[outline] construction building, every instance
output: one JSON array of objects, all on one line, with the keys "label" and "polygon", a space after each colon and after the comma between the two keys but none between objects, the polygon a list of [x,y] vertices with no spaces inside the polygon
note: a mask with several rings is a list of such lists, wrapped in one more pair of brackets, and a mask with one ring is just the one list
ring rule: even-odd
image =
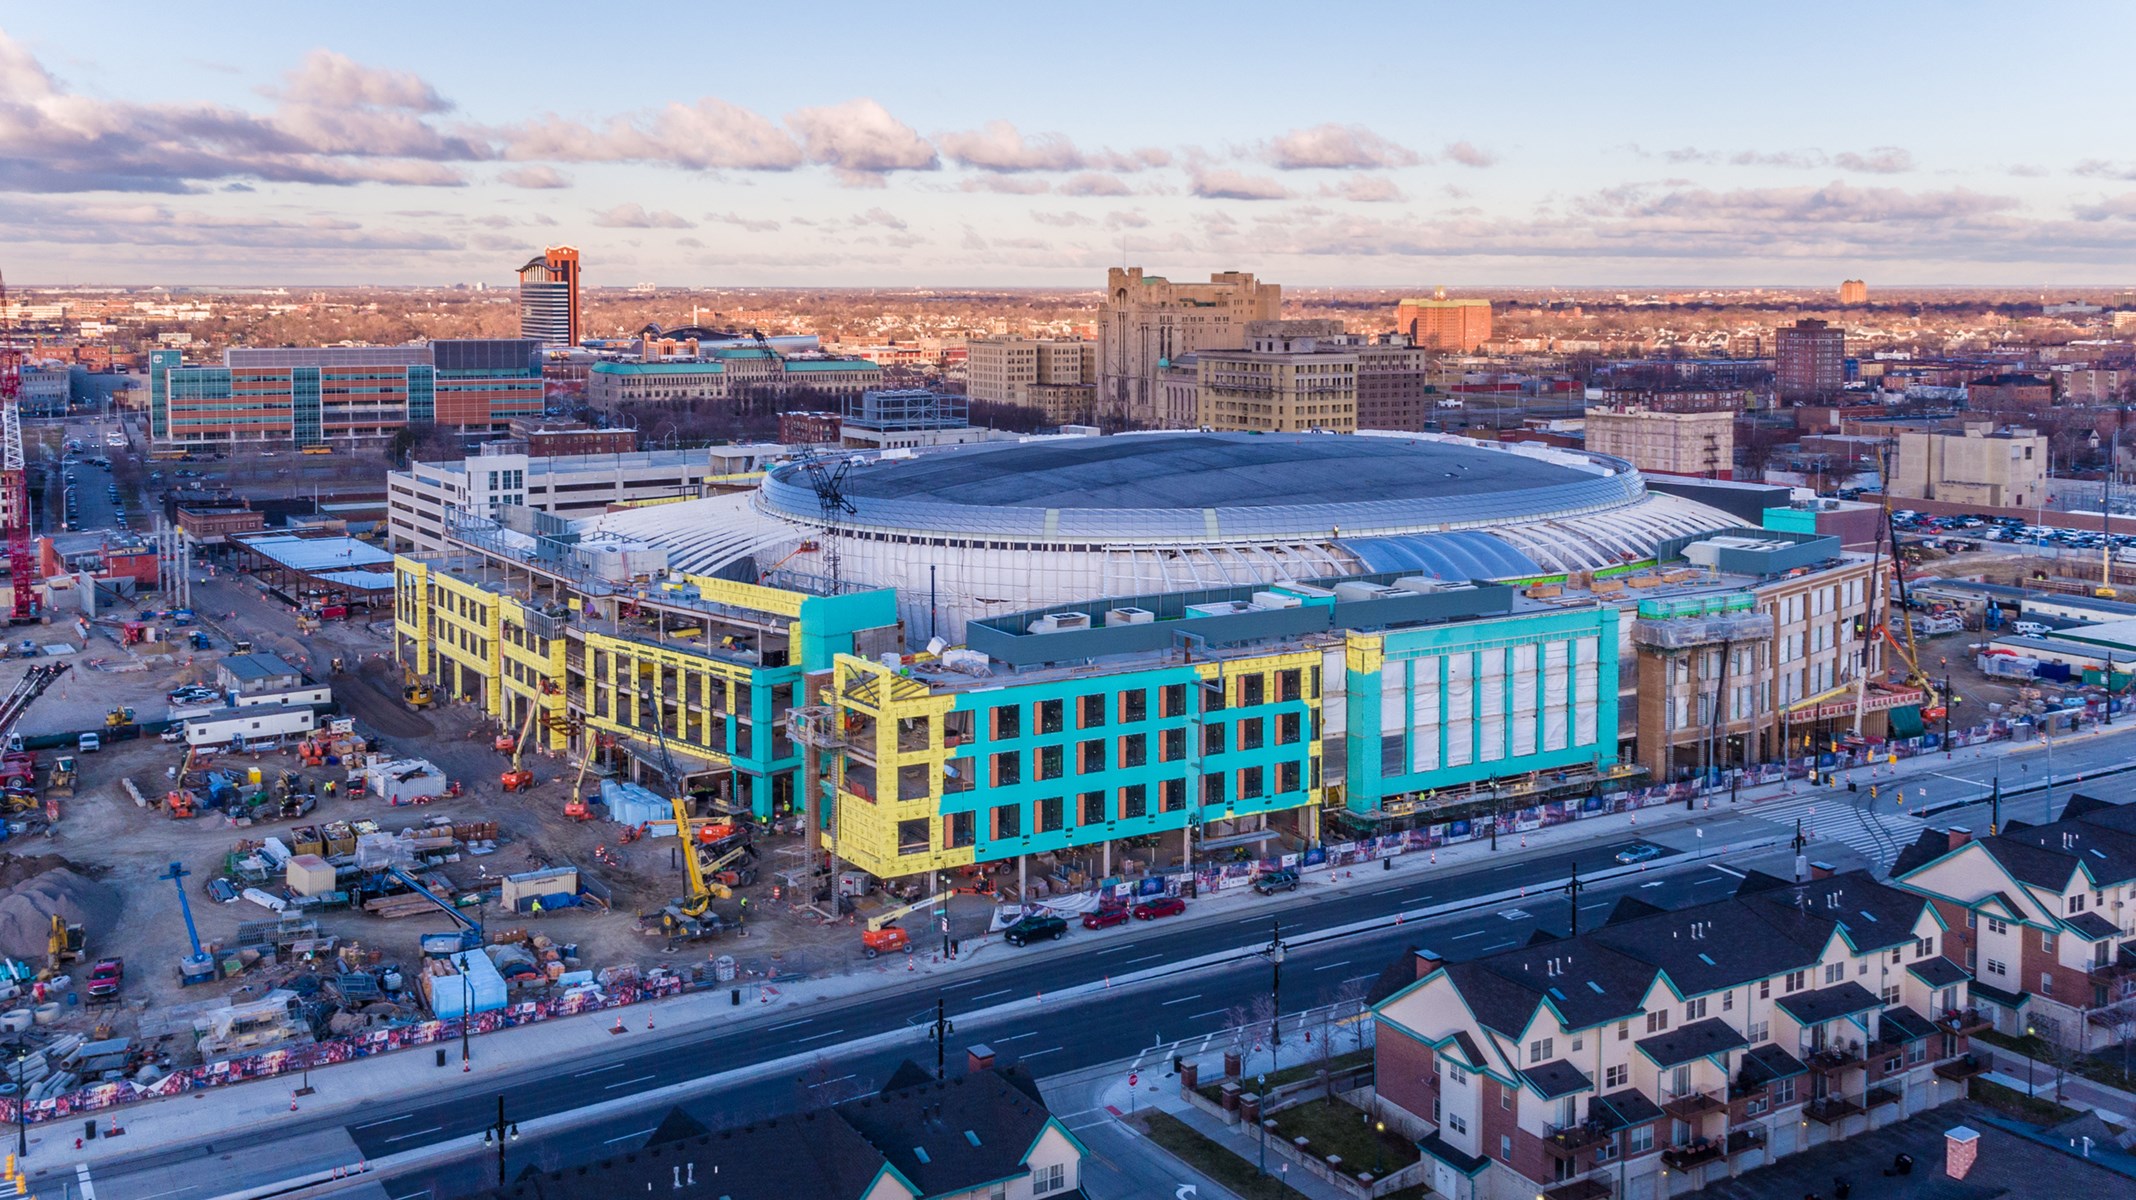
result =
[{"label": "construction building", "polygon": [[1039,409],[1054,424],[1088,423],[1094,419],[1097,381],[1098,345],[1091,341],[1018,338],[983,338],[967,342],[966,394],[971,400],[1004,403]]},{"label": "construction building", "polygon": [[1961,432],[1903,432],[1897,436],[1898,450],[1889,486],[1892,497],[1935,500],[1992,508],[2021,508],[2040,505],[2047,494],[2049,439],[2031,429],[2001,428],[1984,421],[1966,423]]},{"label": "construction building", "polygon": [[1715,479],[1732,479],[1734,466],[1734,417],[1731,411],[1662,412],[1646,408],[1590,408],[1585,415],[1586,449],[1624,459],[1643,471]]},{"label": "construction building", "polygon": [[1845,385],[1845,330],[1819,319],[1809,318],[1776,330],[1775,382],[1778,395],[1785,400],[1827,400],[1839,394]]},{"label": "construction building", "polygon": [[1433,1194],[1451,1197],[1564,1200],[1683,1195],[1811,1148],[1859,1136],[1965,1096],[1967,1079],[1987,1069],[1970,1051],[1969,1035],[1984,1026],[1973,1004],[1971,978],[1949,957],[1952,929],[1926,897],[1857,872],[1825,871],[1797,883],[1752,871],[1731,897],[1668,912],[1624,896],[1597,929],[1574,919],[1570,937],[1539,936],[1523,946],[1456,961],[1428,947],[1415,953],[1416,981],[1373,1007],[1376,1082],[1369,1107],[1424,1152]]},{"label": "construction building", "polygon": [[1221,432],[1354,432],[1358,427],[1358,353],[1346,343],[1342,322],[1335,320],[1249,321],[1244,349],[1202,349],[1196,354],[1199,374],[1196,423],[1203,428]]},{"label": "construction building", "polygon": [[580,313],[580,265],[578,251],[573,247],[555,245],[519,268],[520,337],[548,347],[572,347],[577,345],[582,332]]},{"label": "construction building", "polygon": [[1135,427],[1169,427],[1159,409],[1159,373],[1172,358],[1198,350],[1238,348],[1247,345],[1246,324],[1281,317],[1281,285],[1259,283],[1250,272],[1213,273],[1208,283],[1177,283],[1136,268],[1111,268],[1098,317],[1097,409],[1101,421]]},{"label": "construction building", "polygon": [[1430,351],[1465,354],[1474,352],[1491,339],[1493,321],[1491,302],[1483,298],[1448,298],[1444,288],[1438,288],[1430,299],[1403,299],[1396,305],[1395,332],[1408,338],[1411,344]]}]

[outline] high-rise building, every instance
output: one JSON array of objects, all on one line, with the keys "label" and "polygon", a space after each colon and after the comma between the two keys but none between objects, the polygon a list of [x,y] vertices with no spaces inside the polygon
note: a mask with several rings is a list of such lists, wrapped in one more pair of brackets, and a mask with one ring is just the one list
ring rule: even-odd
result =
[{"label": "high-rise building", "polygon": [[1377,430],[1423,430],[1435,415],[1436,394],[1431,391],[1428,352],[1412,344],[1406,335],[1395,334],[1369,339],[1353,339],[1358,361],[1357,390],[1357,428]]},{"label": "high-rise building", "polygon": [[1463,353],[1472,352],[1490,340],[1492,333],[1491,301],[1481,298],[1447,298],[1444,288],[1438,288],[1431,299],[1404,299],[1398,303],[1395,316],[1396,332],[1408,336],[1413,345],[1432,351]]},{"label": "high-rise building", "polygon": [[1843,281],[1838,291],[1839,303],[1843,306],[1856,306],[1868,304],[1868,294],[1865,282],[1860,279]]},{"label": "high-rise building", "polygon": [[1358,352],[1346,342],[1341,320],[1278,320],[1249,322],[1245,350],[1199,350],[1198,423],[1219,432],[1303,432],[1315,430],[1353,432],[1357,429]]},{"label": "high-rise building", "polygon": [[1819,319],[1805,319],[1776,331],[1777,350],[1776,383],[1780,397],[1794,399],[1829,397],[1839,392],[1844,384],[1844,330]]},{"label": "high-rise building", "polygon": [[572,346],[577,344],[581,332],[580,311],[580,267],[578,251],[573,247],[555,245],[519,268],[520,308],[520,335],[548,346]]},{"label": "high-rise building", "polygon": [[1077,340],[1044,340],[1018,337],[975,339],[967,344],[967,396],[973,400],[1013,404],[1043,410],[1054,424],[1083,423],[1092,419],[1097,383],[1097,343]]},{"label": "high-rise building", "polygon": [[1174,357],[1205,349],[1234,349],[1246,345],[1246,323],[1278,319],[1281,311],[1281,285],[1260,283],[1250,272],[1213,273],[1208,283],[1175,283],[1162,277],[1147,276],[1138,268],[1111,268],[1099,317],[1097,400],[1098,415],[1105,420],[1143,426],[1166,425],[1160,404],[1159,371]]}]

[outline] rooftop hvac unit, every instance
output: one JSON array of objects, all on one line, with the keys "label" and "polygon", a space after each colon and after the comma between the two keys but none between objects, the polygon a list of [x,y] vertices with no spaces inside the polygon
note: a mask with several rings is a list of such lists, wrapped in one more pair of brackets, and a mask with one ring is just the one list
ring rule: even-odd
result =
[{"label": "rooftop hvac unit", "polygon": [[1120,607],[1108,610],[1105,619],[1105,625],[1109,627],[1153,623],[1156,615],[1149,610],[1133,607]]},{"label": "rooftop hvac unit", "polygon": [[1187,606],[1186,615],[1190,618],[1234,615],[1254,611],[1253,605],[1240,601],[1221,601],[1206,604]]},{"label": "rooftop hvac unit", "polygon": [[1464,580],[1448,580],[1423,577],[1404,577],[1396,580],[1392,586],[1396,590],[1409,593],[1430,594],[1458,590],[1475,590],[1474,582]]},{"label": "rooftop hvac unit", "polygon": [[1272,587],[1297,596],[1309,598],[1330,598],[1334,595],[1333,591],[1325,587],[1288,580],[1279,580],[1271,585]]},{"label": "rooftop hvac unit", "polygon": [[1260,591],[1252,594],[1251,600],[1252,606],[1258,609],[1269,610],[1289,609],[1302,607],[1302,602],[1298,597],[1284,595],[1269,591]]},{"label": "rooftop hvac unit", "polygon": [[1039,634],[1071,631],[1088,630],[1093,626],[1089,614],[1076,612],[1068,613],[1048,614],[1035,619],[1028,628],[1030,633]]},{"label": "rooftop hvac unit", "polygon": [[1361,582],[1346,582],[1337,584],[1335,588],[1336,597],[1339,601],[1350,602],[1385,599],[1409,594],[1405,589]]}]

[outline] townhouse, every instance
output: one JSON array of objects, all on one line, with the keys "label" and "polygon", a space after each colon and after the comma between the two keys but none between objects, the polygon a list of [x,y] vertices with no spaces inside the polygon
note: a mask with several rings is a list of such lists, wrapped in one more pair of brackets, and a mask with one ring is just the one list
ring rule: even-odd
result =
[{"label": "townhouse", "polygon": [[1669,912],[1626,897],[1600,929],[1462,961],[1420,950],[1417,981],[1375,1006],[1377,1100],[1432,1159],[1431,1187],[1452,1200],[1598,1200],[1609,1195],[1635,1200],[1678,1195],[1804,1149],[1859,1134],[1956,1098],[1979,1067],[1968,1053],[1967,1030],[1977,1030],[1966,974],[1942,953],[1945,925],[1928,898],[1859,873],[1820,872],[1820,877],[1797,885],[1753,871],[1730,898]]}]

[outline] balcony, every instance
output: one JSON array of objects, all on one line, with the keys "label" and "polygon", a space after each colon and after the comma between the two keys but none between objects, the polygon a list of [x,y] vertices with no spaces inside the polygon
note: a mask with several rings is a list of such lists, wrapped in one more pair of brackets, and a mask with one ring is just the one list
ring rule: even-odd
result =
[{"label": "balcony", "polygon": [[1841,1095],[1828,1095],[1811,1099],[1804,1107],[1803,1112],[1807,1118],[1826,1125],[1836,1124],[1846,1117],[1861,1114],[1866,1111],[1862,1105]]},{"label": "balcony", "polygon": [[1936,1017],[1935,1022],[1939,1028],[1949,1032],[1968,1036],[1993,1027],[1993,1022],[1985,1008],[1975,1007],[1947,1010]]},{"label": "balcony", "polygon": [[1766,1144],[1765,1130],[1760,1126],[1752,1126],[1745,1128],[1732,1130],[1727,1134],[1724,1153],[1731,1157],[1755,1149],[1763,1149]]},{"label": "balcony", "polygon": [[1679,1094],[1664,1093],[1660,1108],[1673,1117],[1687,1121],[1692,1121],[1707,1114],[1726,1110],[1727,1104],[1718,1092],[1695,1091]]},{"label": "balcony", "polygon": [[1961,1056],[1936,1064],[1932,1071],[1940,1078],[1953,1081],[1961,1081],[1986,1072],[1989,1068],[1987,1063],[1971,1052]]},{"label": "balcony", "polygon": [[1901,1101],[1901,1093],[1897,1088],[1879,1086],[1868,1089],[1864,1097],[1863,1106],[1866,1110],[1885,1104],[1896,1104]]},{"label": "balcony", "polygon": [[1591,1118],[1571,1125],[1546,1125],[1543,1142],[1547,1150],[1563,1158],[1571,1158],[1580,1151],[1605,1143],[1613,1132],[1605,1122]]},{"label": "balcony", "polygon": [[1811,1071],[1822,1074],[1837,1073],[1850,1068],[1864,1065],[1864,1058],[1859,1044],[1829,1046],[1805,1055],[1804,1061]]},{"label": "balcony", "polygon": [[1723,1147],[1720,1141],[1704,1138],[1698,1138],[1683,1146],[1671,1147],[1663,1150],[1661,1157],[1664,1164],[1672,1169],[1688,1170],[1723,1158]]}]

